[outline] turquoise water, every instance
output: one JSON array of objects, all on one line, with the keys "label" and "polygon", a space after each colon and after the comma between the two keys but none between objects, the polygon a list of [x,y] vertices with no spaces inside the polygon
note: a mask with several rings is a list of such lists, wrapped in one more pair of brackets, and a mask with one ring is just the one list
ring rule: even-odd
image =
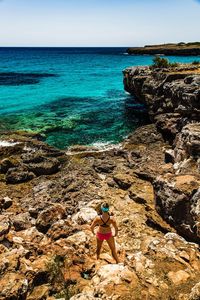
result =
[{"label": "turquoise water", "polygon": [[[25,130],[43,133],[46,141],[50,144],[60,148],[64,148],[76,144],[116,143],[120,141],[138,126],[146,122],[144,113],[135,110],[132,97],[124,92],[122,70],[129,66],[148,65],[152,63],[152,56],[129,56],[125,54],[125,48],[0,48],[0,131],[11,130]],[[169,57],[170,61],[189,62],[196,60],[196,57]]]}]

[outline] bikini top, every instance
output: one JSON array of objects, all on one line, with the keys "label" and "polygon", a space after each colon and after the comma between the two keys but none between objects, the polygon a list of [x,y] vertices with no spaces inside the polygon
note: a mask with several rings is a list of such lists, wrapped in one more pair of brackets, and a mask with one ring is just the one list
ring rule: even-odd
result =
[{"label": "bikini top", "polygon": [[100,215],[101,220],[103,223],[103,224],[99,226],[105,227],[109,227],[109,225],[107,225],[108,220],[109,222],[110,216],[108,218],[106,222],[105,223],[101,216]]}]

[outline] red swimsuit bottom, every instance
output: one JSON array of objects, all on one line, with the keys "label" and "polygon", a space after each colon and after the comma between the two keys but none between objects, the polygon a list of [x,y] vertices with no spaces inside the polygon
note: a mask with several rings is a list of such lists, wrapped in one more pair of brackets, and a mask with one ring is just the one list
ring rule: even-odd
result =
[{"label": "red swimsuit bottom", "polygon": [[97,232],[97,234],[96,235],[98,239],[103,241],[104,240],[108,240],[111,236],[112,238],[112,232],[104,233]]}]

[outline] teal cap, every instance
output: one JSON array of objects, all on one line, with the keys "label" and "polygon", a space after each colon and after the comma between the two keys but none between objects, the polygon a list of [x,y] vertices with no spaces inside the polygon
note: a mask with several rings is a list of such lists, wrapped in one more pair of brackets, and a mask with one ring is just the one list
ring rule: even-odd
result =
[{"label": "teal cap", "polygon": [[101,210],[104,212],[108,212],[109,210],[109,208],[107,207],[101,207]]}]

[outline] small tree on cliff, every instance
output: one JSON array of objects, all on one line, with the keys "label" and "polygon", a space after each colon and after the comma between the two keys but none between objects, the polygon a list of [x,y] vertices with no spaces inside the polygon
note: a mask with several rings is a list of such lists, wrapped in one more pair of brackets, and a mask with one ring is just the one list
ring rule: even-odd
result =
[{"label": "small tree on cliff", "polygon": [[160,56],[156,56],[153,60],[153,64],[152,67],[155,68],[168,68],[170,65],[169,60],[165,58],[161,58]]},{"label": "small tree on cliff", "polygon": [[151,67],[154,68],[165,68],[174,67],[178,67],[179,64],[175,62],[176,63],[170,63],[168,59],[166,58],[161,58],[160,56],[156,56],[153,60],[153,63]]}]

